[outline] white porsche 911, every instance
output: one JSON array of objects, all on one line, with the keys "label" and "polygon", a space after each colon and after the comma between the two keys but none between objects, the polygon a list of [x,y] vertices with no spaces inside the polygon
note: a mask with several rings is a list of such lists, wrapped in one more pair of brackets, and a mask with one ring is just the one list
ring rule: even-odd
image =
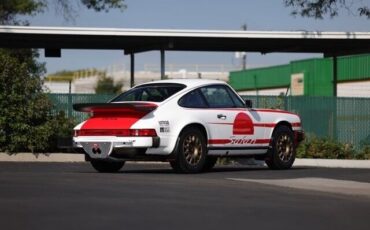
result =
[{"label": "white porsche 911", "polygon": [[114,172],[120,170],[126,161],[152,160],[169,161],[172,168],[178,172],[195,173],[211,169],[215,164],[218,157],[252,157],[265,160],[266,164],[273,169],[287,169],[291,167],[295,159],[295,149],[304,136],[299,116],[283,110],[257,109],[252,108],[250,101],[243,101],[237,93],[229,86],[225,82],[213,80],[190,79],[180,80],[162,80],[139,85],[113,99],[109,103],[91,104],[74,104],[74,110],[91,113],[91,117],[74,128],[74,147],[80,152],[85,153],[86,158],[98,172]]}]

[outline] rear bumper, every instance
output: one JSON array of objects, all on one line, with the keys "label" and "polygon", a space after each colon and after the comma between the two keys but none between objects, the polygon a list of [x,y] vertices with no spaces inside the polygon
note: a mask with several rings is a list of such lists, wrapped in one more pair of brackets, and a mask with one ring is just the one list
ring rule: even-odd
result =
[{"label": "rear bumper", "polygon": [[75,137],[73,141],[73,146],[76,152],[83,153],[87,154],[87,158],[94,159],[107,159],[134,158],[137,156],[143,156],[148,148],[158,148],[160,144],[160,137],[92,137],[84,136],[82,137]]}]

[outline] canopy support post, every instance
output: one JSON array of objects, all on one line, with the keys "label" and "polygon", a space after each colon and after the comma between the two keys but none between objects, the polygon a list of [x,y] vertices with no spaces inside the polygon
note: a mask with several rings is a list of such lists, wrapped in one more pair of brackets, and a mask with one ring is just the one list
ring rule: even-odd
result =
[{"label": "canopy support post", "polygon": [[166,50],[162,49],[160,51],[160,63],[161,61],[160,66],[161,76],[161,80],[165,79],[165,51]]},{"label": "canopy support post", "polygon": [[134,86],[135,82],[134,83],[135,79],[135,58],[134,53],[130,53],[130,84],[131,88]]}]

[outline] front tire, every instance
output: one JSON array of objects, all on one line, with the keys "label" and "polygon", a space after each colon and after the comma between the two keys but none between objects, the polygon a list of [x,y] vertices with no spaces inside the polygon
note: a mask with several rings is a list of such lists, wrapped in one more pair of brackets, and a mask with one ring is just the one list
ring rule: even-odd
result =
[{"label": "front tire", "polygon": [[200,130],[194,127],[190,127],[182,131],[179,137],[178,142],[175,149],[175,160],[170,162],[171,167],[177,172],[182,173],[198,173],[202,171],[205,165],[207,155],[206,138]]},{"label": "front tire", "polygon": [[294,143],[293,135],[293,131],[289,127],[285,126],[278,126],[274,131],[272,137],[272,141],[271,148],[268,152],[265,162],[270,169],[287,169],[291,168],[295,160],[296,150]]},{"label": "front tire", "polygon": [[112,173],[117,172],[124,166],[125,162],[123,161],[107,161],[101,160],[91,159],[90,163],[94,169],[101,173]]}]

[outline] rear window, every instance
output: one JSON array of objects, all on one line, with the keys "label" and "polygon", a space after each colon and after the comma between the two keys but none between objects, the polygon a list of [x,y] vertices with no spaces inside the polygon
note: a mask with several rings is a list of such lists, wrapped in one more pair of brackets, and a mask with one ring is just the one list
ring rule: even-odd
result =
[{"label": "rear window", "polygon": [[130,90],[121,94],[115,98],[110,101],[113,102],[136,101],[144,101],[161,102],[168,98],[174,94],[185,88],[186,86],[182,84],[170,83],[161,83],[159,84],[148,84],[130,89]]}]

